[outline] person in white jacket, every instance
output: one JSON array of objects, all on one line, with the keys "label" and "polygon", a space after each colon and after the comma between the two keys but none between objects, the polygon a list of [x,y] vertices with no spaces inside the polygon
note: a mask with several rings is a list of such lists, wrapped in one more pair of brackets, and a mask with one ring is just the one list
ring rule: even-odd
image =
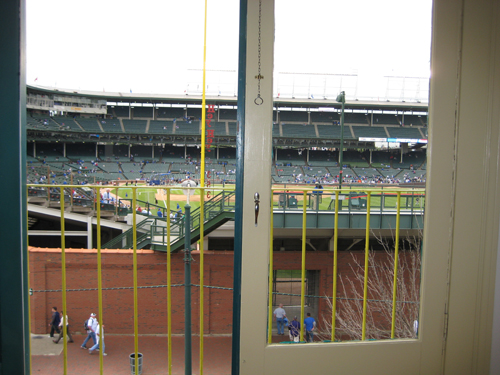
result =
[{"label": "person in white jacket", "polygon": [[104,333],[104,323],[102,326],[102,332],[100,326],[98,323],[97,327],[96,331],[95,331],[97,339],[97,343],[89,349],[89,354],[93,354],[91,353],[95,350],[99,350],[100,348],[100,344],[102,341],[103,356],[105,356],[108,354],[106,353],[105,352]]}]

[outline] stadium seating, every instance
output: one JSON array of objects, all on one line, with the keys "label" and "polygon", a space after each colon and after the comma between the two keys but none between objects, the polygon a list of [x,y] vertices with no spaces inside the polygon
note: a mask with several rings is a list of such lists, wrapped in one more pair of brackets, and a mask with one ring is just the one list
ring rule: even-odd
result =
[{"label": "stadium seating", "polygon": [[200,135],[200,121],[176,121],[174,125],[175,133],[175,134],[190,135]]},{"label": "stadium seating", "polygon": [[133,156],[135,161],[150,160],[152,159],[152,149],[150,146],[134,145],[130,148],[131,157],[132,156]]},{"label": "stadium seating", "polygon": [[237,110],[235,109],[220,109],[219,112],[219,120],[237,120]]},{"label": "stadium seating", "polygon": [[369,167],[369,157],[365,154],[360,153],[359,151],[351,150],[345,150],[343,153],[343,163],[346,164],[350,165],[352,167]]},{"label": "stadium seating", "polygon": [[217,136],[225,136],[227,135],[226,130],[226,123],[224,122],[211,122],[211,128],[206,127],[207,131],[209,129],[213,129],[214,131],[214,135]]},{"label": "stadium seating", "polygon": [[353,124],[364,124],[368,125],[369,123],[369,118],[370,117],[365,114],[361,113],[345,113],[344,116],[344,123]]},{"label": "stadium seating", "polygon": [[[332,139],[339,139],[340,137],[341,130],[341,126],[337,125],[317,125],[318,133],[320,138]],[[349,139],[353,139],[349,126],[344,125],[344,138],[345,140]]]},{"label": "stadium seating", "polygon": [[153,118],[153,107],[133,107],[132,110],[133,118]]},{"label": "stadium seating", "polygon": [[116,117],[125,118],[129,118],[129,107],[127,106],[116,106],[112,109],[114,109],[114,113]]},{"label": "stadium seating", "polygon": [[393,163],[393,167],[395,168],[399,168],[410,169],[412,165],[414,170],[418,168],[422,165],[425,160],[425,153],[423,152],[410,152],[403,155],[403,162],[400,162],[401,159],[398,155],[397,160],[398,161],[394,160]]},{"label": "stadium seating", "polygon": [[57,116],[59,117],[53,117],[52,119],[59,124],[59,126],[61,131],[81,132],[84,130],[70,117],[61,117]]},{"label": "stadium seating", "polygon": [[[188,118],[193,117],[196,119],[194,120],[201,120],[202,114],[202,108],[193,108],[189,107],[187,110],[187,116]],[[216,120],[216,115],[214,117]]]},{"label": "stadium seating", "polygon": [[393,114],[373,114],[373,125],[400,125],[401,123],[401,117]]},{"label": "stadium seating", "polygon": [[228,122],[228,131],[229,131],[228,135],[231,136],[236,136],[236,128],[237,123],[235,122]]},{"label": "stadium seating", "polygon": [[427,116],[409,115],[405,115],[404,118],[404,125],[407,126],[426,126],[427,122]]},{"label": "stadium seating", "polygon": [[395,138],[401,138],[418,139],[422,138],[422,134],[419,132],[418,128],[412,127],[387,127],[387,129],[390,135],[390,137]]},{"label": "stadium seating", "polygon": [[316,134],[315,125],[307,125],[306,123],[302,124],[296,124],[282,123],[281,125],[284,136],[288,137],[301,138],[317,138]]},{"label": "stadium seating", "polygon": [[150,121],[149,130],[148,134],[173,134],[173,121],[169,121],[161,120],[163,121],[156,120],[152,120]]},{"label": "stadium seating", "polygon": [[104,132],[107,133],[123,133],[122,127],[119,119],[107,119],[101,121],[101,126]]},{"label": "stadium seating", "polygon": [[85,132],[94,133],[101,133],[102,131],[100,124],[99,126],[100,121],[105,121],[105,120],[94,118],[77,117],[79,118],[74,119],[78,122]]},{"label": "stadium seating", "polygon": [[394,156],[391,152],[385,151],[373,151],[372,156],[372,164],[371,162],[372,167],[379,168],[385,168],[389,167],[392,163]]},{"label": "stadium seating", "polygon": [[363,126],[357,126],[353,125],[352,128],[356,138],[364,137],[379,138],[387,138],[387,134],[384,127],[375,127],[369,126],[371,127]]},{"label": "stadium seating", "polygon": [[310,115],[312,124],[313,123],[319,122],[326,123],[330,123],[330,124],[336,121],[340,122],[340,117],[338,113],[334,112],[311,112]]},{"label": "stadium seating", "polygon": [[133,120],[123,119],[122,122],[126,133],[142,134],[146,133],[147,120]]},{"label": "stadium seating", "polygon": [[59,130],[59,124],[51,120],[50,116],[32,115],[31,117],[28,113],[27,118],[27,128],[30,129],[45,130],[50,131],[55,130]]},{"label": "stadium seating", "polygon": [[166,119],[180,119],[184,118],[185,114],[185,112],[184,108],[170,107],[159,107],[161,108],[157,108],[157,118]]},{"label": "stadium seating", "polygon": [[304,111],[287,111],[281,110],[279,113],[279,121],[282,122],[295,122],[308,123],[308,113]]},{"label": "stadium seating", "polygon": [[379,168],[377,169],[382,176],[387,177],[394,177],[398,176],[401,172],[401,170],[400,169],[386,168]]}]

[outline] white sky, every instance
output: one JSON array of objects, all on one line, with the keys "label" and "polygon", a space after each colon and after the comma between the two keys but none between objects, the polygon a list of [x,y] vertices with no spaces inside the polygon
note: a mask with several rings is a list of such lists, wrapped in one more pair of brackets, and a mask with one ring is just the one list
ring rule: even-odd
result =
[{"label": "white sky", "polygon": [[[125,0],[27,0],[27,83],[53,87],[113,92],[156,93],[175,94],[200,93],[202,80],[204,0],[144,0],[140,2]],[[427,100],[430,52],[431,18],[432,0],[411,1],[407,0],[307,0],[276,0],[275,63],[274,95],[304,97],[331,97],[343,89],[349,98],[376,99]],[[207,61],[207,73],[207,94],[232,95],[236,92],[239,0],[208,0]],[[424,77],[428,79],[390,79],[386,76]],[[357,77],[339,79],[335,74],[356,74]],[[309,75],[303,73],[321,73],[325,75]]]}]

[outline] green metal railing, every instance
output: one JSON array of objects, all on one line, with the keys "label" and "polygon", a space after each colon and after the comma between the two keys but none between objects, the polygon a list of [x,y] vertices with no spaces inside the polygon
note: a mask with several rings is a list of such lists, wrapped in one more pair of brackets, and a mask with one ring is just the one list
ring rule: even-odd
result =
[{"label": "green metal railing", "polygon": [[[204,224],[212,220],[218,220],[221,214],[228,213],[233,214],[235,207],[235,193],[231,191],[223,191],[204,203],[203,218]],[[150,234],[152,244],[161,245],[165,245],[168,243],[167,228],[165,222],[165,218],[155,218],[155,223],[151,225]],[[173,238],[170,243],[172,245],[182,242],[185,236],[185,223],[183,219],[172,223],[170,229],[170,234]],[[191,212],[190,219],[190,226],[192,235],[192,241],[196,241],[199,237],[200,222],[202,218],[200,206]],[[175,245],[172,252],[178,247]],[[205,234],[208,232],[205,229]],[[224,217],[227,219],[230,217]]]},{"label": "green metal railing", "polygon": [[[103,249],[113,249],[117,248],[124,249],[129,249],[133,248],[134,242],[134,227],[132,227],[120,235],[114,238],[103,245],[102,246]],[[137,233],[136,243],[138,246],[145,240],[149,238],[149,231],[147,227],[153,223],[155,219],[145,219],[136,225],[136,229]]]}]

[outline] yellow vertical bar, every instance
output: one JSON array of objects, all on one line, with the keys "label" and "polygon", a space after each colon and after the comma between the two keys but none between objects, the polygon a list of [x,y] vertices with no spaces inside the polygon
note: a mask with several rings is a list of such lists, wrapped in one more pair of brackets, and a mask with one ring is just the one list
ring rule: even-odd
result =
[{"label": "yellow vertical bar", "polygon": [[306,249],[306,227],[307,223],[306,218],[307,218],[306,214],[307,204],[307,191],[303,191],[303,206],[302,229],[302,248],[301,271],[301,306],[300,341],[304,341],[304,323],[305,315],[304,311],[305,299],[305,271]]},{"label": "yellow vertical bar", "polygon": [[[137,291],[137,233],[136,210],[134,209],[132,210],[133,218],[133,283],[134,305],[134,342],[135,364],[135,371],[136,375],[139,375],[138,356],[138,314]],[[132,189],[133,199],[133,203],[132,205],[135,209],[136,203],[137,187],[133,186]]]},{"label": "yellow vertical bar", "polygon": [[[64,189],[60,186],[60,209],[61,213],[60,215],[61,237],[61,260],[62,282],[62,317],[67,316],[66,303],[66,286],[65,247],[65,226],[64,207],[65,203],[64,194]],[[67,373],[67,337],[65,327],[66,322],[63,320],[63,347],[64,345],[63,353],[64,351],[63,360],[63,374],[66,375]]]},{"label": "yellow vertical bar", "polygon": [[[204,339],[204,196],[205,190],[202,189],[200,193],[200,272],[200,285],[199,292],[200,304],[200,330],[199,347],[200,345],[199,369],[200,375],[203,375]],[[205,187],[205,136],[206,108],[206,48],[207,26],[207,0],[205,0],[204,29],[204,39],[203,62],[203,80],[202,103],[202,118],[201,141],[202,139],[201,149],[200,184],[202,188]]]},{"label": "yellow vertical bar", "polygon": [[171,313],[171,306],[172,302],[171,293],[171,229],[170,206],[170,187],[167,190],[167,205],[168,209],[167,216],[167,313],[168,345],[168,375],[172,375],[172,345],[171,328],[172,324]]},{"label": "yellow vertical bar", "polygon": [[273,302],[272,304],[273,298],[273,239],[273,206],[273,192],[271,192],[270,225],[270,234],[269,257],[269,291],[268,300],[269,298],[268,307],[268,344],[272,344],[272,328],[273,316],[272,312]]},{"label": "yellow vertical bar", "polygon": [[[28,270],[27,278],[27,282],[28,288],[30,291],[30,285],[31,287],[30,280],[30,270],[29,249],[29,236],[27,232],[27,272]],[[28,293],[29,297],[28,298],[28,323],[29,331],[30,335],[31,336],[31,310],[30,293]],[[31,350],[31,339],[32,338],[30,337],[29,344],[29,355],[30,359],[29,364],[29,375],[31,375],[32,371]],[[26,212],[26,223],[27,227],[25,228],[29,228],[29,220],[28,209]],[[26,188],[29,189],[29,187]],[[27,195],[28,197],[28,192]]]},{"label": "yellow vertical bar", "polygon": [[338,269],[337,271],[338,264],[337,266],[338,248],[338,217],[339,195],[339,190],[335,190],[335,213],[334,236],[334,243],[333,266],[333,280],[332,303],[332,312],[331,335],[331,341],[335,341],[336,317],[336,309],[337,287],[337,275]]},{"label": "yellow vertical bar", "polygon": [[365,340],[366,336],[366,329],[367,309],[368,279],[369,254],[370,222],[371,195],[371,192],[367,192],[367,213],[366,222],[365,245],[365,252],[364,275],[364,282],[363,305],[362,330],[362,340]]},{"label": "yellow vertical bar", "polygon": [[[97,206],[97,215],[96,219],[97,221],[96,225],[97,243],[97,254],[98,276],[98,314],[100,323],[99,326],[99,336],[102,337],[102,329],[104,322],[103,314],[102,291],[102,270],[101,247],[101,220],[100,203]],[[99,356],[100,360],[100,375],[104,374],[103,373],[103,354],[104,352],[102,344],[100,346]],[[96,197],[100,197],[100,189],[98,186],[96,189]]]},{"label": "yellow vertical bar", "polygon": [[394,339],[395,337],[395,331],[396,309],[397,287],[398,268],[399,248],[400,217],[400,213],[401,203],[400,204],[401,196],[401,192],[397,192],[397,207],[395,243],[394,266],[393,294],[392,312],[391,333],[391,338]]}]

